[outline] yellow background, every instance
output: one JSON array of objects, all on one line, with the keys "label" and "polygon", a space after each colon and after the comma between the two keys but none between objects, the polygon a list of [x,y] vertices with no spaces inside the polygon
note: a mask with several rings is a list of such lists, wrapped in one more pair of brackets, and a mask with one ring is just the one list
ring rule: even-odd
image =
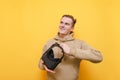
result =
[{"label": "yellow background", "polygon": [[[65,14],[72,14],[76,19],[77,17],[77,24],[76,24],[74,32],[75,32],[75,37],[76,37],[85,41],[90,45],[97,49],[98,49],[102,52],[103,56],[104,59],[102,63],[96,64],[91,63],[87,61],[83,61],[81,64],[80,76],[79,79],[82,80],[120,80],[120,26],[120,1],[118,0],[0,0],[0,80],[45,80],[45,71],[40,70],[38,67],[38,62],[41,55],[41,52],[43,47],[47,40],[55,36],[57,32],[59,21],[62,15]],[[68,76],[67,73],[66,76]]]}]

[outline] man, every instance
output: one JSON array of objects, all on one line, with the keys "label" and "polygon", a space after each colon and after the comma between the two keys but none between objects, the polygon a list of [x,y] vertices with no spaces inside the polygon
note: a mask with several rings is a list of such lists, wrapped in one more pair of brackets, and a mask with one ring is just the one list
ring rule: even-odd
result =
[{"label": "man", "polygon": [[[63,49],[65,53],[64,57],[61,62],[55,69],[53,72],[53,70],[49,70],[44,63],[45,62],[41,59],[40,58],[39,64],[39,68],[42,69],[46,70],[47,72],[47,74],[48,80],[77,80],[78,78],[79,72],[79,68],[81,60],[87,60],[92,62],[97,63],[102,61],[102,56],[100,52],[100,51],[94,49],[89,46],[88,44],[81,40],[75,39],[73,36],[73,31],[76,21],[73,16],[69,15],[63,15],[60,22],[59,27],[58,33],[56,37],[48,41],[45,46],[43,50],[43,53],[53,44],[56,42],[60,44],[60,45]],[[53,49],[55,57],[60,57],[58,56],[62,55],[61,51],[57,47]]]}]

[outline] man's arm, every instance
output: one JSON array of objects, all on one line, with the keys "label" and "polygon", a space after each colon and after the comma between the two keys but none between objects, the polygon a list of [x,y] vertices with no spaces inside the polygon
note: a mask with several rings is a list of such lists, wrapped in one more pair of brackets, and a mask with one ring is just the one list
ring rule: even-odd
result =
[{"label": "man's arm", "polygon": [[76,47],[70,49],[68,45],[64,44],[61,44],[61,45],[64,50],[66,54],[73,56],[79,59],[86,60],[88,60],[95,63],[103,61],[101,60],[103,59],[101,54],[100,51],[96,50],[92,48],[87,44],[84,42],[82,42],[82,47],[81,48],[79,47],[76,48]]},{"label": "man's arm", "polygon": [[43,70],[45,70],[44,65],[44,63],[41,58],[39,61],[38,67]]},{"label": "man's arm", "polygon": [[88,60],[92,62],[101,62],[103,58],[102,57],[101,53],[99,51],[92,49],[84,50],[80,49],[76,49],[70,52],[73,52],[72,55],[77,58],[85,60]]},{"label": "man's arm", "polygon": [[[40,58],[38,65],[39,68],[43,70],[45,70],[44,65],[44,63],[42,59]],[[44,52],[45,52],[47,47],[46,48],[46,44],[43,48],[42,52],[42,56]]]},{"label": "man's arm", "polygon": [[71,51],[70,51],[73,56],[80,59],[87,60],[88,60],[95,63],[100,62],[103,60],[102,56],[100,51],[96,50],[91,47],[86,43],[83,41],[82,43],[82,47],[80,48],[71,49]]},{"label": "man's arm", "polygon": [[[44,61],[40,58],[38,66],[40,69],[45,70],[52,73],[55,73],[55,71],[48,69],[44,63]],[[42,54],[43,56],[43,54],[47,49],[47,45],[45,45],[43,49]]]}]

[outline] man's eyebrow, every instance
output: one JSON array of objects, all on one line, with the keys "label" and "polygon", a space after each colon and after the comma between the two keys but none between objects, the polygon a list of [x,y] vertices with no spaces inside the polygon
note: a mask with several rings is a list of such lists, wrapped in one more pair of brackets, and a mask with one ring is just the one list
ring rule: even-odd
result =
[{"label": "man's eyebrow", "polygon": [[71,23],[65,22],[65,24],[69,24]]},{"label": "man's eyebrow", "polygon": [[62,21],[59,22],[61,23],[68,24],[69,26],[70,23]]},{"label": "man's eyebrow", "polygon": [[62,22],[64,21],[59,21]]}]

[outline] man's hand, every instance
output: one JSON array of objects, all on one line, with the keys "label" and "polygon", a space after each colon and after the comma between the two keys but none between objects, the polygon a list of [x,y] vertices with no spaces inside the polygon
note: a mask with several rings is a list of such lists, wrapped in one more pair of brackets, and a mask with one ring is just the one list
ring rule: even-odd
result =
[{"label": "man's hand", "polygon": [[61,43],[60,45],[63,49],[65,53],[69,54],[70,52],[70,47],[64,43]]},{"label": "man's hand", "polygon": [[48,69],[46,65],[44,65],[45,70],[52,73],[55,73],[55,71]]},{"label": "man's hand", "polygon": [[55,73],[55,71],[48,69],[46,65],[45,65],[43,60],[41,58],[41,63],[42,63],[46,71],[53,73]]}]

